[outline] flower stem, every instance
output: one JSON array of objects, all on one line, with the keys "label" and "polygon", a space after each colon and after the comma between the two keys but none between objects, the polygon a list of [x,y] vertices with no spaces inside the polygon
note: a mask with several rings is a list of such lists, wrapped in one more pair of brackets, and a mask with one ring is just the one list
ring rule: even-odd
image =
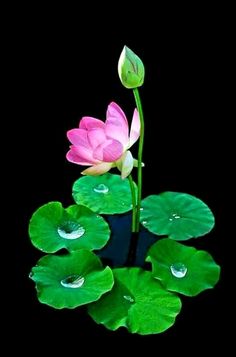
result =
[{"label": "flower stem", "polygon": [[131,193],[132,199],[132,232],[136,232],[136,196],[135,191],[134,184],[131,173],[128,177],[130,186]]},{"label": "flower stem", "polygon": [[133,91],[135,99],[135,100],[139,114],[140,120],[140,137],[139,141],[138,158],[138,197],[137,201],[136,222],[136,232],[140,231],[139,230],[140,212],[141,205],[142,191],[142,157],[143,153],[144,135],[144,118],[143,114],[142,105],[139,93],[138,88],[134,88]]}]

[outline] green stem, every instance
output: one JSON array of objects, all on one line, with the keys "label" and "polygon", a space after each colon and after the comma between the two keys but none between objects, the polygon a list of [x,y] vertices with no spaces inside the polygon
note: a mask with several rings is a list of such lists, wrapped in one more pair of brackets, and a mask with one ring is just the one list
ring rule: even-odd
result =
[{"label": "green stem", "polygon": [[136,232],[136,197],[134,184],[131,173],[128,177],[130,186],[131,193],[132,199],[132,232]]},{"label": "green stem", "polygon": [[143,153],[144,135],[144,118],[143,113],[141,100],[139,94],[138,88],[134,88],[133,91],[135,99],[135,100],[139,114],[140,120],[140,137],[139,141],[138,158],[138,197],[137,202],[136,223],[136,232],[140,231],[139,230],[140,212],[141,205],[142,191],[142,157]]}]

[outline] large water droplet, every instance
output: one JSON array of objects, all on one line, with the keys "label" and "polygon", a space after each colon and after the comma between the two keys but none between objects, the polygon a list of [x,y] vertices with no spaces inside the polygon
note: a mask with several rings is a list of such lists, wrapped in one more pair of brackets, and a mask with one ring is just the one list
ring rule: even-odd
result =
[{"label": "large water droplet", "polygon": [[80,288],[84,283],[85,279],[83,277],[76,275],[72,275],[65,278],[66,279],[61,280],[61,284],[63,287],[70,288]]},{"label": "large water droplet", "polygon": [[171,217],[170,216],[169,221],[172,221],[176,219],[180,219],[182,217],[176,213],[173,213]]},{"label": "large water droplet", "polygon": [[145,225],[147,224],[147,221],[142,221],[142,224]]},{"label": "large water droplet", "polygon": [[123,298],[128,301],[132,303],[134,302],[134,300],[131,296],[127,295],[124,295]]},{"label": "large water droplet", "polygon": [[32,271],[29,273],[29,278],[32,278],[34,274]]},{"label": "large water droplet", "polygon": [[180,262],[172,264],[170,268],[171,270],[172,275],[176,277],[177,278],[181,278],[185,277],[185,276],[187,272],[187,267],[182,263],[178,263]]},{"label": "large water droplet", "polygon": [[85,229],[80,225],[76,222],[70,221],[65,222],[65,223],[58,227],[57,231],[61,238],[67,239],[71,240],[79,238],[84,235],[85,231]]},{"label": "large water droplet", "polygon": [[101,193],[105,194],[108,193],[109,189],[106,185],[102,184],[98,184],[95,188],[94,186],[94,191],[97,193]]}]

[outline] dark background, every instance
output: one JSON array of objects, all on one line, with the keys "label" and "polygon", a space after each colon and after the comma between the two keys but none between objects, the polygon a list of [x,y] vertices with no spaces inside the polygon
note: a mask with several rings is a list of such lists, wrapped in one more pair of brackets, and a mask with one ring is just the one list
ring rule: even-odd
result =
[{"label": "dark background", "polygon": [[[225,91],[225,63],[222,55],[227,49],[220,26],[207,21],[191,25],[191,18],[187,27],[176,26],[169,32],[168,24],[164,26],[140,27],[139,31],[128,31],[125,35],[121,34],[115,23],[101,34],[97,24],[91,32],[90,24],[79,26],[74,22],[67,27],[62,18],[54,23],[45,19],[35,22],[33,18],[22,24],[15,34],[12,48],[14,55],[11,60],[14,65],[13,74],[14,109],[17,113],[14,119],[15,148],[13,156],[19,166],[13,177],[13,194],[19,204],[15,207],[14,228],[15,247],[14,251],[17,299],[13,304],[16,308],[13,317],[12,328],[16,330],[23,329],[26,338],[35,338],[37,348],[50,340],[53,347],[62,338],[73,346],[85,339],[96,340],[97,346],[103,348],[103,341],[114,341],[119,349],[119,342],[126,341],[131,345],[180,347],[188,340],[194,348],[221,346],[222,324],[226,317],[226,267],[227,263],[224,230],[226,211],[224,191],[228,171],[222,143],[227,137],[227,127]],[[205,201],[212,209],[216,217],[216,226],[210,234],[192,242],[195,247],[208,250],[222,267],[222,277],[215,289],[206,291],[194,298],[183,298],[183,308],[174,326],[161,335],[148,336],[130,335],[123,329],[113,332],[95,324],[84,309],[58,311],[40,304],[37,300],[33,282],[28,277],[31,268],[43,254],[30,244],[27,232],[28,222],[33,212],[40,206],[50,201],[59,200],[66,206],[72,203],[71,185],[79,176],[81,168],[66,161],[65,157],[69,144],[66,138],[66,131],[76,126],[82,116],[89,115],[104,119],[107,105],[113,100],[122,106],[130,120],[134,105],[132,92],[121,86],[117,73],[117,64],[120,53],[125,43],[142,58],[146,68],[145,84],[140,91],[143,101],[146,128],[144,154],[144,196],[168,190],[190,193]]]}]

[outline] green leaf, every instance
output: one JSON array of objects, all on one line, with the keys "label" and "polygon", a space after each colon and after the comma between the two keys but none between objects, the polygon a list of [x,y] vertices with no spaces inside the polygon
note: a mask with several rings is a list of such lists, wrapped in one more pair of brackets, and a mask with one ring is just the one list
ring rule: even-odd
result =
[{"label": "green leaf", "polygon": [[214,218],[213,214],[206,204],[199,199],[189,194],[173,192],[165,192],[158,195],[153,195],[149,196],[142,201],[142,208],[140,215],[141,223],[151,232],[158,235],[166,235],[175,240],[186,240],[190,238],[194,238],[207,234],[214,226]]},{"label": "green leaf", "polygon": [[165,290],[158,281],[153,278],[151,273],[138,268],[121,268],[113,270],[115,281],[114,287],[111,292],[103,296],[99,301],[88,306],[89,313],[96,322],[104,324],[108,329],[115,330],[122,326],[126,327],[131,332],[143,335],[156,333],[160,333],[164,331],[174,324],[176,315],[180,312],[181,306],[181,300],[175,295]]},{"label": "green leaf", "polygon": [[74,308],[98,300],[103,294],[111,289],[114,283],[112,271],[109,267],[103,268],[100,259],[93,253],[86,250],[80,250],[64,256],[47,255],[40,259],[30,275],[31,279],[35,282],[39,301],[57,309],[68,308]]},{"label": "green leaf", "polygon": [[[128,179],[123,179],[118,175],[108,173],[100,176],[85,176],[79,179],[74,183],[73,188],[73,197],[76,203],[88,207],[95,212],[102,214],[114,214],[123,213],[132,210],[132,199]],[[135,184],[135,189],[137,192],[137,188]]]},{"label": "green leaf", "polygon": [[70,206],[65,210],[60,202],[51,202],[40,207],[33,215],[30,221],[29,228],[29,235],[34,246],[47,253],[53,253],[63,248],[72,251],[84,248],[90,250],[103,248],[109,239],[110,230],[108,225],[103,218],[85,207],[76,205]]},{"label": "green leaf", "polygon": [[194,296],[206,289],[214,288],[212,287],[218,282],[220,274],[220,266],[216,264],[210,254],[205,251],[198,250],[192,247],[188,247],[167,238],[168,239],[161,239],[151,247],[146,260],[152,263],[153,274],[155,278],[159,279],[165,288],[169,290],[181,293],[188,296]]}]

